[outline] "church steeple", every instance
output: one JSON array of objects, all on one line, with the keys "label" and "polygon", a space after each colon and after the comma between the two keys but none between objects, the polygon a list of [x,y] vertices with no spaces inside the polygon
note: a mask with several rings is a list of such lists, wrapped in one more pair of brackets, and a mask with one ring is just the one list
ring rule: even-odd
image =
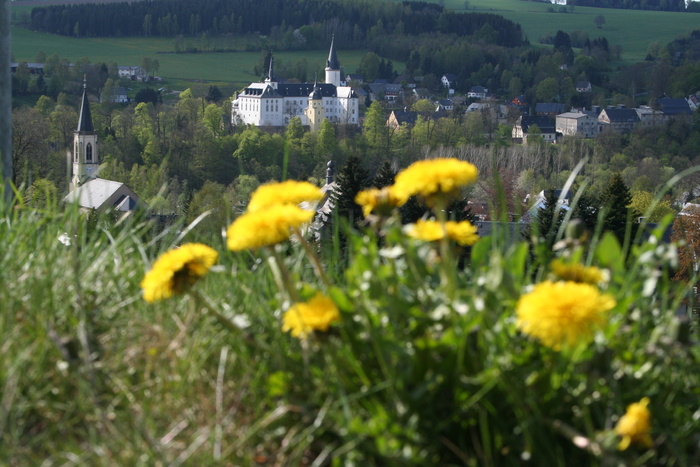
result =
[{"label": "church steeple", "polygon": [[89,103],[87,95],[86,84],[86,79],[84,76],[83,91],[82,100],[78,124],[77,131],[80,132],[94,132],[93,126],[90,109]]},{"label": "church steeple", "polygon": [[336,87],[340,86],[341,82],[341,72],[339,60],[338,60],[334,44],[334,34],[331,41],[330,50],[325,71],[325,82],[335,85]]},{"label": "church steeple", "polygon": [[77,128],[74,134],[73,158],[71,188],[75,189],[89,180],[97,177],[97,170],[99,166],[99,162],[97,142],[97,135],[94,129],[90,110],[90,106],[87,93],[86,79],[84,78],[82,99]]}]

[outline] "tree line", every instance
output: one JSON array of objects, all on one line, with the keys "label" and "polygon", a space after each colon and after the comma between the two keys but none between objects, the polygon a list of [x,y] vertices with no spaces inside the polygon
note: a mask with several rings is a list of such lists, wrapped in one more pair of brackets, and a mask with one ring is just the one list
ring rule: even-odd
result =
[{"label": "tree line", "polygon": [[[147,2],[43,6],[32,9],[29,27],[38,31],[70,36],[99,37],[153,35],[173,37],[180,34],[195,36],[205,33],[214,36],[225,33],[245,34],[250,33],[270,34],[272,28],[282,25],[296,29],[316,24],[335,33],[338,44],[360,46],[373,31],[415,35],[432,32],[470,37],[487,25],[492,29],[491,39],[497,44],[512,47],[525,43],[520,25],[497,15],[484,13],[457,13],[427,2],[406,2],[402,3],[361,1],[345,2],[337,0],[246,0],[234,2],[215,0],[203,3],[190,0],[158,0]],[[314,42],[315,37],[305,37],[306,43]]]}]

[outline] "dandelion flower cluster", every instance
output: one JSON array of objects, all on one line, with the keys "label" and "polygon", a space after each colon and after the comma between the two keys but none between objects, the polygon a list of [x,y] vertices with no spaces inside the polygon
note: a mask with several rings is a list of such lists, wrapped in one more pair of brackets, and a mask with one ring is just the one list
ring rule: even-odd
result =
[{"label": "dandelion flower cluster", "polygon": [[396,176],[395,184],[391,188],[393,195],[404,202],[414,195],[419,195],[430,204],[434,196],[443,194],[449,196],[453,194],[460,188],[476,181],[478,174],[477,168],[471,163],[453,158],[437,158],[415,162]]},{"label": "dandelion flower cluster", "polygon": [[259,211],[272,206],[280,204],[288,204],[297,205],[303,202],[310,201],[317,201],[321,199],[323,195],[320,189],[314,185],[308,182],[288,180],[283,182],[274,182],[265,184],[259,187],[252,195],[247,208],[248,212],[252,212]]},{"label": "dandelion flower cluster", "polygon": [[560,350],[563,344],[572,346],[580,342],[589,342],[592,338],[594,331],[604,325],[606,321],[606,313],[616,305],[614,298],[607,294],[601,294],[597,288],[591,285],[572,282],[557,282],[545,281],[535,286],[532,291],[522,296],[518,302],[516,311],[518,328],[525,333],[540,340],[543,344],[556,350]]},{"label": "dandelion flower cluster", "polygon": [[292,233],[306,223],[310,222],[314,216],[314,211],[301,209],[297,204],[308,201],[318,201],[323,195],[319,188],[308,182],[286,181],[269,183],[261,186],[252,194],[247,211],[230,225],[227,230],[227,247],[233,251],[240,251],[246,249],[255,249],[276,244],[287,240]]},{"label": "dandelion flower cluster", "polygon": [[265,246],[273,245],[287,240],[293,231],[312,220],[315,212],[305,210],[291,204],[279,204],[260,211],[246,212],[230,225],[227,230],[227,247],[233,251],[240,251],[246,249],[255,249]]},{"label": "dandelion flower cluster", "polygon": [[619,420],[615,428],[615,432],[622,437],[618,447],[621,450],[626,450],[632,443],[649,448],[653,445],[650,433],[651,428],[650,423],[650,413],[647,407],[650,401],[646,396],[638,402],[630,404],[627,408],[626,413]]},{"label": "dandelion flower cluster", "polygon": [[402,205],[401,200],[395,196],[395,195],[389,187],[387,187],[380,189],[376,188],[360,191],[355,198],[355,202],[362,207],[363,214],[366,218],[372,213],[389,214],[391,210]]},{"label": "dandelion flower cluster", "polygon": [[446,222],[444,231],[440,222],[420,220],[408,227],[407,234],[411,237],[419,240],[428,241],[437,241],[443,238],[445,231],[450,239],[463,246],[470,246],[476,243],[479,238],[477,234],[477,227],[473,225],[468,221],[457,222],[451,221]]},{"label": "dandelion flower cluster", "polygon": [[323,331],[327,331],[332,322],[339,321],[340,317],[339,312],[334,302],[328,297],[318,292],[312,299],[304,303],[297,303],[285,312],[283,319],[283,325],[282,330],[285,332],[289,331],[295,337],[305,339],[313,330]]},{"label": "dandelion flower cluster", "polygon": [[587,267],[577,263],[575,264],[566,264],[558,260],[554,260],[551,264],[551,271],[557,278],[561,280],[585,283],[594,285],[605,281],[605,275],[603,271],[596,267]]},{"label": "dandelion flower cluster", "polygon": [[144,300],[150,303],[170,297],[175,294],[181,293],[193,284],[201,277],[205,275],[218,259],[218,252],[205,244],[189,243],[161,255],[144,277],[141,283]]}]

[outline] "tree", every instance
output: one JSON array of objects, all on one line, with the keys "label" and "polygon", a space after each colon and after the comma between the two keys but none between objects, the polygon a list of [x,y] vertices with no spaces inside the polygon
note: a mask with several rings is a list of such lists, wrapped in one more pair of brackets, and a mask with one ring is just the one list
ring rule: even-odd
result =
[{"label": "tree", "polygon": [[536,97],[539,102],[551,102],[558,96],[559,90],[559,86],[556,79],[552,77],[548,77],[539,82],[536,88]]},{"label": "tree", "polygon": [[654,205],[650,213],[646,213],[651,206],[654,198],[651,192],[645,191],[637,191],[632,194],[631,207],[635,212],[641,215],[648,214],[648,222],[659,222],[667,215],[675,213],[669,200],[665,199],[662,199]]},{"label": "tree", "polygon": [[157,105],[160,97],[158,92],[154,89],[150,87],[146,87],[139,90],[136,94],[135,99],[134,99],[136,103],[141,103],[143,102],[148,103],[152,103],[154,106]]},{"label": "tree", "polygon": [[217,103],[222,99],[223,95],[218,86],[214,85],[208,87],[207,95],[206,95],[205,99],[209,102],[213,103]]},{"label": "tree", "polygon": [[612,232],[617,238],[622,245],[624,243],[629,222],[632,228],[632,236],[634,236],[635,231],[633,222],[638,214],[633,211],[630,207],[632,201],[632,197],[628,187],[625,184],[620,173],[615,173],[602,193],[600,201],[605,213],[603,220],[603,230]]},{"label": "tree", "polygon": [[382,105],[375,101],[372,103],[365,116],[365,120],[363,128],[363,133],[370,147],[376,151],[386,150],[388,144],[389,130],[386,124],[386,119]]},{"label": "tree", "polygon": [[597,15],[594,19],[594,23],[598,29],[602,29],[603,26],[606,22],[605,17],[602,15]]},{"label": "tree", "polygon": [[43,115],[36,108],[22,107],[13,111],[12,116],[12,165],[13,183],[17,186],[26,182],[31,184],[33,180],[46,176],[49,168],[47,156],[48,150],[49,128]]},{"label": "tree", "polygon": [[338,186],[334,191],[332,196],[337,214],[342,217],[348,219],[351,224],[355,225],[363,219],[362,208],[355,203],[356,194],[369,186],[369,172],[364,168],[360,159],[357,155],[351,155],[336,176],[336,182]]}]

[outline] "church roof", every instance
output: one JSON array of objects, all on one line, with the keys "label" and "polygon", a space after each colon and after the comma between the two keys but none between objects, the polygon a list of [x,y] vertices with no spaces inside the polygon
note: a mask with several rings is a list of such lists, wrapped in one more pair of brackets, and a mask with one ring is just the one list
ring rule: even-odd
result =
[{"label": "church roof", "polygon": [[327,62],[327,69],[334,70],[340,70],[340,64],[335,50],[334,43],[334,38],[333,36],[331,43],[329,55]]},{"label": "church roof", "polygon": [[88,181],[70,192],[64,199],[65,202],[73,203],[77,203],[81,208],[97,210],[111,206],[120,211],[134,210],[132,209],[142,202],[139,197],[129,188],[124,183],[97,178]]},{"label": "church roof", "polygon": [[80,113],[78,123],[77,131],[82,132],[94,132],[93,124],[90,111],[90,107],[87,95],[86,85],[84,82],[84,86]]}]

